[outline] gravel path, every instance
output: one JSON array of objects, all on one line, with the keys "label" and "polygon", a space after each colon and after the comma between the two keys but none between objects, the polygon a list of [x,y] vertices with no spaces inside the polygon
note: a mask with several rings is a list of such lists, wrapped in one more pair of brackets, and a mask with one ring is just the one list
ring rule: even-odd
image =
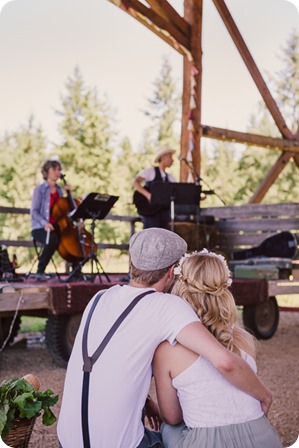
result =
[{"label": "gravel path", "polygon": [[[284,447],[289,447],[294,444],[298,437],[299,429],[299,354],[298,346],[299,340],[299,312],[281,312],[279,327],[274,337],[267,341],[260,341],[257,360],[259,375],[272,391],[274,400],[270,411],[269,418],[279,434]],[[22,376],[28,373],[33,373],[39,377],[41,384],[41,390],[50,389],[62,397],[65,370],[55,366],[46,349],[43,339],[43,335],[18,336],[18,342],[4,351],[1,364],[0,381],[13,376]],[[29,448],[57,448],[56,425],[49,427],[43,427],[40,417],[36,422],[30,442]],[[53,411],[58,417],[59,411],[59,401]]]}]

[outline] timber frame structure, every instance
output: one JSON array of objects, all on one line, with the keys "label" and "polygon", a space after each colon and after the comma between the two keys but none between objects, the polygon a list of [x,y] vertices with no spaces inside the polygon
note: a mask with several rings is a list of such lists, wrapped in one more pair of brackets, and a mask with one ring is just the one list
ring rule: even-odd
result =
[{"label": "timber frame structure", "polygon": [[[219,128],[202,124],[201,119],[202,79],[202,21],[204,0],[184,0],[184,16],[180,15],[167,0],[146,0],[142,2],[138,0],[108,0],[130,15],[162,39],[183,56],[184,63],[181,130],[181,158],[187,158],[191,137],[193,145],[192,161],[195,172],[200,174],[201,160],[201,141],[202,137],[263,147],[280,151],[280,155],[248,202],[253,203],[260,203],[267,192],[292,157],[299,168],[299,130],[295,134],[289,129],[256,64],[224,0],[212,0],[234,43],[242,58],[281,134],[281,138],[275,138],[254,134]],[[180,181],[186,182],[188,175],[188,166],[181,160]]]}]

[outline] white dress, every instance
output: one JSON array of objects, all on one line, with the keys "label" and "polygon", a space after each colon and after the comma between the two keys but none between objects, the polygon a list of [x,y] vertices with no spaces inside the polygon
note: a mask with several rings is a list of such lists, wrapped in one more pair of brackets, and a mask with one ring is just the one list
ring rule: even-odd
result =
[{"label": "white dress", "polygon": [[[259,401],[230,384],[208,360],[201,356],[188,368],[172,380],[173,385],[176,389],[182,409],[185,424],[174,426],[163,424],[162,431],[164,448],[269,448],[283,448],[277,434],[264,415]],[[256,373],[256,364],[254,359],[242,351],[242,358],[246,360]]]}]

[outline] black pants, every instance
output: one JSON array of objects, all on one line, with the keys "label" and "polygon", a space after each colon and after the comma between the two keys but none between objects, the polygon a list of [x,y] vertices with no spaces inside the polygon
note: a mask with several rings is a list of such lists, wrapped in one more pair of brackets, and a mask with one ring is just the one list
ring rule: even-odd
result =
[{"label": "black pants", "polygon": [[46,244],[47,232],[42,228],[40,229],[36,229],[31,232],[33,238],[38,242],[44,245],[42,252],[39,257],[37,273],[44,273],[45,270],[53,255],[58,248],[60,239],[57,231],[51,231],[49,237],[49,242],[50,243]]}]

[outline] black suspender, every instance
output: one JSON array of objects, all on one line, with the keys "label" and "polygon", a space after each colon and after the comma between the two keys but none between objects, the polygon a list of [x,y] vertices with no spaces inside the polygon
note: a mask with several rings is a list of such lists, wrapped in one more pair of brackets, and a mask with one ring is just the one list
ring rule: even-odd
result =
[{"label": "black suspender", "polygon": [[100,292],[96,297],[89,312],[83,333],[82,344],[83,366],[83,382],[82,389],[81,412],[81,418],[83,437],[83,442],[84,448],[90,448],[90,441],[88,423],[88,410],[89,388],[90,375],[93,366],[105,348],[111,338],[124,319],[144,296],[156,292],[152,290],[144,292],[136,297],[127,307],[118,318],[112,326],[92,356],[88,356],[87,344],[88,332],[92,315],[101,297],[105,291]]}]

